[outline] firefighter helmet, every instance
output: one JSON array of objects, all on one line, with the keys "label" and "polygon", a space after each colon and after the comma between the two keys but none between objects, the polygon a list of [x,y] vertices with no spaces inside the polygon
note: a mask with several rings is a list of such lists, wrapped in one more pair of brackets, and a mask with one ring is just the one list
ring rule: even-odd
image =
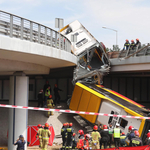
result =
[{"label": "firefighter helmet", "polygon": [[133,128],[133,126],[129,126],[128,130],[131,131]]},{"label": "firefighter helmet", "polygon": [[49,95],[50,100],[52,97],[52,95]]},{"label": "firefighter helmet", "polygon": [[66,125],[66,123],[63,123],[64,128]]},{"label": "firefighter helmet", "polygon": [[139,41],[138,37],[136,40],[137,41]]},{"label": "firefighter helmet", "polygon": [[103,129],[107,129],[107,125],[103,125]]},{"label": "firefighter helmet", "polygon": [[134,42],[134,40],[131,40],[131,42]]},{"label": "firefighter helmet", "polygon": [[150,132],[147,133],[147,138],[149,138],[150,136]]},{"label": "firefighter helmet", "polygon": [[45,123],[45,127],[49,127],[49,124],[47,123]]},{"label": "firefighter helmet", "polygon": [[96,124],[93,128],[93,130],[98,130],[98,126]]},{"label": "firefighter helmet", "polygon": [[69,127],[72,127],[73,123],[69,123]]},{"label": "firefighter helmet", "polygon": [[68,121],[66,124],[67,128],[69,125]]},{"label": "firefighter helmet", "polygon": [[135,130],[134,132],[135,136],[139,136],[139,131]]},{"label": "firefighter helmet", "polygon": [[127,42],[130,40],[126,39],[126,43]]},{"label": "firefighter helmet", "polygon": [[83,130],[79,130],[78,132],[80,135],[84,135],[84,134]]},{"label": "firefighter helmet", "polygon": [[40,124],[38,124],[37,127],[39,128],[43,125]]},{"label": "firefighter helmet", "polygon": [[125,135],[125,133],[123,131],[121,135]]},{"label": "firefighter helmet", "polygon": [[77,134],[73,133],[73,137],[74,136]]}]

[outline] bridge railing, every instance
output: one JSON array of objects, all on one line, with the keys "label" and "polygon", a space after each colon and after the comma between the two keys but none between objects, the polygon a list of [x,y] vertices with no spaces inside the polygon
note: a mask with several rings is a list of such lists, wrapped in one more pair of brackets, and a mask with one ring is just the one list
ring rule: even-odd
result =
[{"label": "bridge railing", "polygon": [[[0,10],[0,34],[11,37],[12,38],[18,38],[22,40],[26,40],[28,41],[46,45],[47,46],[53,47],[59,49],[64,50],[68,52],[71,52],[71,42],[64,36],[58,32],[48,27],[30,20],[14,15]],[[59,45],[59,40],[61,40],[60,43]]]}]

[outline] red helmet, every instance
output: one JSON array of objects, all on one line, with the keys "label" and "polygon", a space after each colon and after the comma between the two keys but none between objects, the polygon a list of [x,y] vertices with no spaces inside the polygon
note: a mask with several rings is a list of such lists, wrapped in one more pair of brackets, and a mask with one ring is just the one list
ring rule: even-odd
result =
[{"label": "red helmet", "polygon": [[49,98],[52,98],[52,95],[49,95]]},{"label": "red helmet", "polygon": [[67,121],[66,126],[69,126],[69,123]]},{"label": "red helmet", "polygon": [[69,123],[69,127],[72,127],[73,123]]},{"label": "red helmet", "polygon": [[129,126],[128,130],[131,131],[133,127],[134,126]]},{"label": "red helmet", "polygon": [[126,39],[126,42],[128,42],[128,39]]},{"label": "red helmet", "polygon": [[107,125],[103,125],[103,129],[107,129]]},{"label": "red helmet", "polygon": [[78,132],[80,135],[84,135],[84,134],[83,130],[79,130]]},{"label": "red helmet", "polygon": [[37,127],[39,128],[43,125],[40,124],[38,124]]},{"label": "red helmet", "polygon": [[84,138],[88,140],[90,137],[90,135],[89,134],[85,134],[84,137]]},{"label": "red helmet", "polygon": [[139,131],[135,130],[134,132],[135,136],[139,136]]},{"label": "red helmet", "polygon": [[73,137],[74,136],[77,134],[73,133]]},{"label": "red helmet", "polygon": [[134,42],[134,40],[131,40],[131,42]]},{"label": "red helmet", "polygon": [[45,127],[49,127],[49,124],[47,123],[45,123]]},{"label": "red helmet", "polygon": [[93,128],[93,130],[98,130],[98,126],[96,124]]},{"label": "red helmet", "polygon": [[124,131],[123,133],[122,131],[122,135],[125,135]]},{"label": "red helmet", "polygon": [[139,41],[138,37],[136,40],[137,41]]},{"label": "red helmet", "polygon": [[150,132],[147,133],[147,138],[149,138],[150,136]]},{"label": "red helmet", "polygon": [[66,123],[63,123],[64,128],[66,125]]}]

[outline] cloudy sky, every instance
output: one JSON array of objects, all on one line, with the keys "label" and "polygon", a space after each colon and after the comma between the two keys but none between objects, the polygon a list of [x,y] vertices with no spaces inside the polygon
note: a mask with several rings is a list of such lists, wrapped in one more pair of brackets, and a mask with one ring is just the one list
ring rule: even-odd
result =
[{"label": "cloudy sky", "polygon": [[[0,10],[1,10],[20,16],[39,23],[43,24],[57,30],[55,27],[55,18],[64,18],[64,26],[76,20],[79,20],[99,42],[103,42],[107,47],[112,48],[112,45],[116,45],[116,31],[109,30],[114,29],[118,31],[118,38],[117,42],[120,48],[123,48],[123,45],[126,39],[130,39],[128,40],[139,38],[142,44],[150,43],[150,0],[0,0]],[[104,26],[110,29],[101,28]]]}]

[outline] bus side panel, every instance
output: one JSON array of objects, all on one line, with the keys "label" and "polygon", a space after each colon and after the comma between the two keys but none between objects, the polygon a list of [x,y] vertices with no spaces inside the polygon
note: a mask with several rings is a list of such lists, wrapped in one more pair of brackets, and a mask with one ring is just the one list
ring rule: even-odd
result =
[{"label": "bus side panel", "polygon": [[69,107],[71,110],[77,110],[78,108],[78,107],[81,97],[83,90],[82,88],[76,85],[73,92]]},{"label": "bus side panel", "polygon": [[[98,113],[101,102],[101,98],[98,97],[92,94],[92,96],[91,96],[87,110],[87,112],[93,112]],[[94,123],[95,123],[97,116],[95,115],[85,115],[85,120],[86,118],[89,122]]]},{"label": "bus side panel", "polygon": [[[91,93],[85,90],[83,90],[81,98],[78,109],[76,110],[81,111],[86,111],[88,106],[91,95]],[[85,118],[85,115],[79,115],[81,116]]]}]

